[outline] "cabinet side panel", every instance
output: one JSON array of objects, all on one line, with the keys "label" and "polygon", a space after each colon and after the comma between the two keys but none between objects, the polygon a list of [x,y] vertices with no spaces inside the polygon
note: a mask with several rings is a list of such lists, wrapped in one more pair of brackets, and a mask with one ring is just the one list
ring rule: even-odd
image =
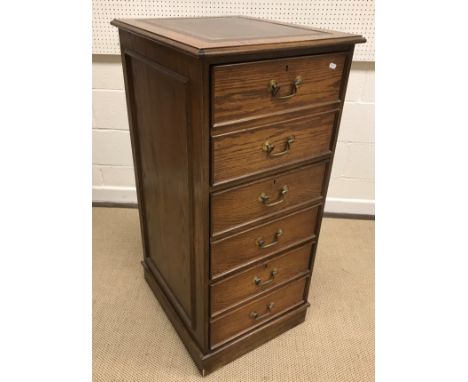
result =
[{"label": "cabinet side panel", "polygon": [[[209,297],[208,293],[209,243],[209,71],[203,60],[187,56],[169,47],[124,31],[119,30],[127,100],[127,105],[135,168],[135,173],[144,251],[147,274],[152,276],[153,286],[159,288],[156,296],[169,316],[178,318],[171,320],[186,346],[197,354],[209,351],[208,331]],[[168,204],[160,200],[156,203],[152,191],[148,189],[145,168],[152,164],[141,164],[144,154],[139,151],[152,149],[138,146],[146,139],[165,152],[164,156],[171,167],[171,174],[160,174],[165,167],[156,162],[154,169],[160,181],[168,187],[179,178],[183,194],[175,208],[185,209],[181,203],[189,203],[189,208],[185,210],[187,215],[174,220],[164,220],[165,229],[178,232],[178,238],[172,237],[173,252],[163,260],[181,262],[182,266],[168,265],[172,269],[164,271],[163,265],[155,263],[163,258],[161,244],[153,242],[160,239],[164,234],[156,233],[151,215],[158,211],[158,204],[162,204],[162,216],[173,214]],[[152,132],[156,127],[159,131],[170,124],[170,130],[164,133],[182,137],[180,142],[172,143],[164,136],[165,142],[160,143],[162,132]],[[163,100],[158,98],[159,107],[150,92],[157,92]],[[146,99],[142,105],[136,103],[135,96]],[[151,75],[156,78],[167,77],[164,83],[157,79],[150,80]],[[148,126],[142,126],[145,113]],[[188,176],[188,189],[183,188]],[[140,65],[135,66],[135,60],[140,60]],[[183,237],[187,232],[191,236]]]},{"label": "cabinet side panel", "polygon": [[189,326],[192,310],[191,303],[191,211],[190,172],[188,142],[189,117],[187,104],[188,98],[188,78],[137,55],[126,52],[125,57],[133,117],[134,145],[138,146],[140,173],[140,192],[144,198],[143,211],[146,218],[147,244],[145,259],[156,271],[169,291],[175,307]]}]

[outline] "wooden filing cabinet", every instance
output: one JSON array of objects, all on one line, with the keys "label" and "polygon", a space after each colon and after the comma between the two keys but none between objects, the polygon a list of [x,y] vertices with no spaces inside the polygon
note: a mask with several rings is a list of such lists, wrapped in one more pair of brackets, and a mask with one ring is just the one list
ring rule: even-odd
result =
[{"label": "wooden filing cabinet", "polygon": [[360,36],[320,30],[244,17],[195,18],[115,20],[111,23],[119,28],[144,254],[144,276],[203,375],[232,360],[304,321],[308,304],[307,299],[321,221],[354,46],[366,40]]}]

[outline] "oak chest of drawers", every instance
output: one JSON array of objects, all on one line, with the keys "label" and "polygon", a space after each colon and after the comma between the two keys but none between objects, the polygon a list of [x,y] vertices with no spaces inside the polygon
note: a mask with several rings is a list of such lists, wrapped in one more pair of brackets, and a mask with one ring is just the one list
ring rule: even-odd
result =
[{"label": "oak chest of drawers", "polygon": [[354,45],[365,41],[364,37],[242,17],[151,19],[116,20],[112,22],[119,30],[139,206],[144,256],[144,276],[203,375],[304,321],[311,275]]}]

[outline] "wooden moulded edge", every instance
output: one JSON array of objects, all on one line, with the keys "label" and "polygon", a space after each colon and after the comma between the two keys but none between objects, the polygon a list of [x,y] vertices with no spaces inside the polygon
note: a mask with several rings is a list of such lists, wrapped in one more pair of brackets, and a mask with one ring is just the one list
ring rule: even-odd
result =
[{"label": "wooden moulded edge", "polygon": [[[199,47],[187,44],[160,34],[154,33],[130,24],[131,20],[119,19],[113,19],[110,24],[120,29],[154,41],[163,45],[171,47],[190,55],[200,57],[212,57],[221,55],[225,56],[230,55],[248,53],[254,53],[283,50],[302,48],[312,48],[325,46],[329,47],[336,46],[364,43],[367,41],[363,36],[344,33],[336,34],[329,38],[306,40],[308,39],[272,43],[266,42],[250,44],[243,44],[219,47]],[[284,23],[279,23],[283,25],[289,25]],[[311,28],[303,27],[306,30]]]}]

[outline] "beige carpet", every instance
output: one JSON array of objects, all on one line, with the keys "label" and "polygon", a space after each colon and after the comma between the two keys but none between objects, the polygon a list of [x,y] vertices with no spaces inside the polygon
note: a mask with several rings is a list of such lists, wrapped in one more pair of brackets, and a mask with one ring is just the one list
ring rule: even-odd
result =
[{"label": "beige carpet", "polygon": [[[322,226],[322,233],[309,298],[311,305],[304,323],[204,378],[205,381],[282,381],[365,382],[374,380],[374,222],[365,220],[325,219]],[[164,313],[144,280],[140,262],[142,257],[137,209],[93,208],[93,381],[199,381],[203,380]]]}]

